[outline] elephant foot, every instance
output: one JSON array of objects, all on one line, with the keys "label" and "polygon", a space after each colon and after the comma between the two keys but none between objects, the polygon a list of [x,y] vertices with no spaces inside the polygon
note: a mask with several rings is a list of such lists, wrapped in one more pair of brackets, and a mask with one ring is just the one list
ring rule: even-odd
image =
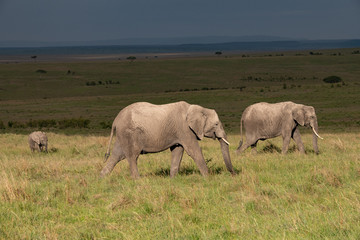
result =
[{"label": "elephant foot", "polygon": [[100,173],[100,178],[103,178],[111,172],[111,171],[106,168],[102,169],[102,171]]}]

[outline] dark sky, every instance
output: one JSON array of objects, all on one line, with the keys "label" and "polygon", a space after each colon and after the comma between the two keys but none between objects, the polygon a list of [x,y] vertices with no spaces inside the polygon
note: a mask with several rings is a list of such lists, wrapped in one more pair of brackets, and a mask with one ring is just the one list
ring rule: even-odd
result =
[{"label": "dark sky", "polygon": [[342,39],[355,38],[360,39],[360,0],[228,0],[0,0],[0,41],[80,41],[107,40],[129,38],[188,37],[203,36],[236,36],[265,35],[307,39]]}]

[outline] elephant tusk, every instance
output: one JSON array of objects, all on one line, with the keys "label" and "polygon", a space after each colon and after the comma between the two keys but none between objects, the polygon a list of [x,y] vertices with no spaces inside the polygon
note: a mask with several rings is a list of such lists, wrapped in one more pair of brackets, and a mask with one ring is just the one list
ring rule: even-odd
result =
[{"label": "elephant tusk", "polygon": [[228,145],[230,145],[230,143],[224,138],[220,138]]},{"label": "elephant tusk", "polygon": [[319,136],[317,132],[315,130],[313,126],[312,129],[315,134],[318,138],[323,139],[323,138]]}]

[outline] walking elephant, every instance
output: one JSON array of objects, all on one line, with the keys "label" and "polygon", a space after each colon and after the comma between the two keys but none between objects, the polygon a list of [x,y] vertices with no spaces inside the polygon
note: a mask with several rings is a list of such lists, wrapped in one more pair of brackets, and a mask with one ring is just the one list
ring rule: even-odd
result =
[{"label": "walking elephant", "polygon": [[[241,140],[237,149],[237,153],[241,153],[251,145],[252,150],[256,152],[256,145],[258,141],[276,137],[281,135],[283,139],[282,153],[286,154],[288,150],[288,146],[292,137],[296,143],[298,148],[301,153],[305,153],[303,142],[302,142],[298,126],[308,126],[312,128],[313,134],[313,147],[316,154],[319,152],[317,142],[318,137],[322,139],[318,134],[318,123],[314,107],[294,103],[289,101],[287,102],[282,102],[273,104],[262,102],[251,105],[244,110],[240,124]],[[243,146],[243,141],[242,128],[243,124],[246,132],[246,141]]]},{"label": "walking elephant", "polygon": [[228,143],[226,134],[215,110],[205,108],[198,105],[192,105],[183,101],[179,102],[161,105],[155,105],[144,102],[140,102],[129,105],[120,111],[113,123],[109,142],[105,158],[105,163],[110,155],[110,147],[112,139],[114,133],[116,133],[116,138],[110,159],[101,171],[101,177],[110,173],[118,162],[126,158],[129,164],[131,174],[134,179],[139,177],[137,165],[137,160],[140,154],[153,153],[160,152],[170,148],[172,157],[171,162],[170,176],[173,177],[178,173],[184,150],[194,160],[202,175],[208,175],[208,170],[198,140],[202,140],[204,137],[218,139],[220,143],[223,156],[227,168],[233,175],[234,172],[230,157]]},{"label": "walking elephant", "polygon": [[36,131],[34,132],[33,132],[29,135],[28,140],[29,146],[32,152],[36,151],[41,152],[44,150],[47,152],[48,140],[47,136],[46,136],[45,132],[40,131]]}]

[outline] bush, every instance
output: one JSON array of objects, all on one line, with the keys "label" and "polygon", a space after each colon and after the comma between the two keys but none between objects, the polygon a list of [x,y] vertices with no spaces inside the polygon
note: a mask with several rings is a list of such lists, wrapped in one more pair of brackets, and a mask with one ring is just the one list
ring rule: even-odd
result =
[{"label": "bush", "polygon": [[95,86],[96,84],[96,82],[94,81],[90,81],[92,82],[86,82],[86,85],[89,86]]},{"label": "bush", "polygon": [[48,120],[29,120],[26,124],[27,127],[32,128],[49,128],[51,127],[56,128],[57,123],[56,120],[50,119],[46,119]]},{"label": "bush", "polygon": [[15,121],[9,121],[8,123],[8,127],[11,128],[25,128],[26,126],[22,123]]},{"label": "bush", "polygon": [[3,122],[4,121],[0,121],[0,129],[5,129],[5,126]]},{"label": "bush", "polygon": [[130,60],[132,62],[137,59],[136,58],[135,56],[130,56],[126,58],[128,59],[126,60]]},{"label": "bush", "polygon": [[90,123],[90,120],[88,119],[78,118],[80,119],[76,119],[72,118],[74,119],[66,119],[58,121],[59,128],[63,129],[66,128],[88,128]]},{"label": "bush", "polygon": [[[30,121],[24,123],[15,121],[9,121],[8,123],[8,127],[11,128],[59,128],[63,129],[68,128],[89,128],[90,121],[89,119],[85,119],[80,117],[81,118],[75,119],[76,118],[70,119],[66,119],[60,120],[58,121],[53,119],[37,120],[28,120]],[[0,129],[5,129],[5,125],[0,121]]]},{"label": "bush", "polygon": [[26,124],[26,126],[32,128],[36,128],[38,126],[38,122],[35,120],[29,120]]},{"label": "bush", "polygon": [[336,76],[330,76],[325,78],[322,80],[326,83],[337,83],[342,82],[342,79],[340,77]]},{"label": "bush", "polygon": [[101,123],[100,121],[100,125],[102,129],[111,129],[112,125],[111,122],[106,122],[102,121]]},{"label": "bush", "polygon": [[51,119],[47,119],[49,120],[39,120],[38,123],[38,127],[43,128],[43,127],[47,128],[52,127],[56,127],[56,123],[57,124],[55,120]]},{"label": "bush", "polygon": [[39,69],[35,72],[38,73],[46,73],[48,72],[42,69]]}]

